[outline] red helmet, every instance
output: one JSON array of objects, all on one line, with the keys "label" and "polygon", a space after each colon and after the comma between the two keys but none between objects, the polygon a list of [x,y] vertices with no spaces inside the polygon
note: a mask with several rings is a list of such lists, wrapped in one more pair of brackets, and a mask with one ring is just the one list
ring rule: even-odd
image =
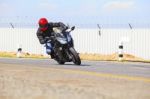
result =
[{"label": "red helmet", "polygon": [[39,21],[39,26],[41,31],[43,31],[47,30],[48,26],[48,20],[45,18],[41,18]]}]

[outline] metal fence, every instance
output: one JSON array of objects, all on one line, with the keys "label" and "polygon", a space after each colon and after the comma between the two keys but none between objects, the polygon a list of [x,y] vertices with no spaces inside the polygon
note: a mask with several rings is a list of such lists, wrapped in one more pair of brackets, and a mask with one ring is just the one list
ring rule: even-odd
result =
[{"label": "metal fence", "polygon": [[[116,29],[103,29],[99,30],[98,28],[96,29],[77,29],[71,33],[74,39],[75,47],[79,53],[93,53],[106,54],[110,54],[118,52],[118,46],[120,41],[123,41],[124,49],[124,53],[132,54],[133,55],[146,59],[150,59],[150,44],[149,46],[150,38],[150,29],[147,28],[143,29],[122,29],[124,28]],[[40,44],[37,38],[36,33],[37,29],[35,28],[0,28],[0,51],[16,52],[19,45],[20,46],[21,46],[24,52],[39,54],[45,54],[45,50],[44,45],[40,45]]]}]

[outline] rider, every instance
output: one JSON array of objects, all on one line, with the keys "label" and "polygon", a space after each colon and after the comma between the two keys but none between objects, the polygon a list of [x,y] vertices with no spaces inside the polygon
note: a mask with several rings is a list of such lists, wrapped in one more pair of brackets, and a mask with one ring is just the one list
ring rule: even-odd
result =
[{"label": "rider", "polygon": [[66,28],[67,30],[67,26],[65,25],[61,22],[55,23],[51,22],[47,22],[49,21],[45,18],[40,18],[38,23],[39,25],[39,29],[38,27],[37,33],[36,33],[39,40],[40,44],[45,44],[46,46],[46,51],[48,55],[51,55],[51,58],[54,58],[53,44],[50,39],[50,38],[53,34],[53,27],[60,27],[65,30]]}]

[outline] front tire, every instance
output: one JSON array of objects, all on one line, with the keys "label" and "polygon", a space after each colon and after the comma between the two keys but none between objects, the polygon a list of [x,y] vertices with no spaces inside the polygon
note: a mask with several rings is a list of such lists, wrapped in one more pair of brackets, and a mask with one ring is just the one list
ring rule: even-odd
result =
[{"label": "front tire", "polygon": [[70,49],[69,47],[70,55],[72,56],[72,60],[74,64],[79,65],[81,64],[81,60],[78,54],[72,46]]}]

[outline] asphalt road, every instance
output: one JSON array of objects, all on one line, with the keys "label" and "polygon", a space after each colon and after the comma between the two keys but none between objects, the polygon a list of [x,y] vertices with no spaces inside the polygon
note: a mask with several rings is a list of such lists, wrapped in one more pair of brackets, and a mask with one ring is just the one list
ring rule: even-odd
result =
[{"label": "asphalt road", "polygon": [[135,77],[139,77],[150,78],[150,63],[133,63],[117,62],[113,62],[95,61],[83,61],[82,59],[82,63],[80,66],[74,65],[73,63],[69,62],[64,64],[66,65],[61,65],[57,64],[57,62],[53,60],[49,59],[32,59],[14,58],[0,58],[0,66],[1,64],[1,63],[8,64],[20,65],[31,66],[42,67],[49,68],[64,69],[69,70],[82,71],[96,73],[108,74],[115,75],[122,75]]},{"label": "asphalt road", "polygon": [[73,63],[67,63],[64,65],[58,65],[54,60],[48,59],[39,59],[7,58],[0,58],[0,99],[69,99],[84,99],[150,99],[150,64],[140,63],[109,62],[99,61],[83,61],[81,66],[74,65]]}]

